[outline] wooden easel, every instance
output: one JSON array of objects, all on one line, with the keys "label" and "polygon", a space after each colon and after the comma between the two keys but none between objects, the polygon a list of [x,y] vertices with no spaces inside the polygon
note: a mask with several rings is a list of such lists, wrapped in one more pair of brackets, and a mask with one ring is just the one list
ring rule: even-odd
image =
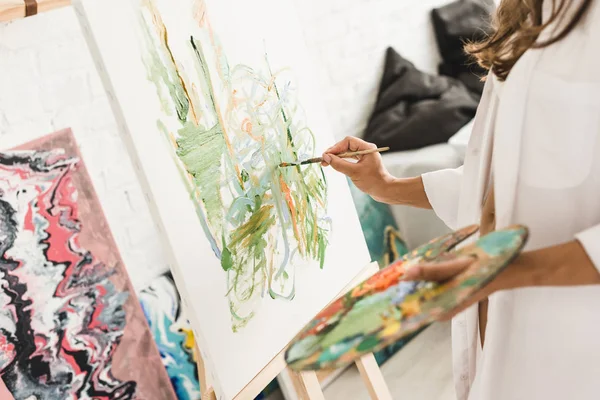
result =
[{"label": "wooden easel", "polygon": [[[71,0],[0,0],[0,22],[5,22],[32,16],[38,13],[71,5]],[[359,359],[356,364],[372,400],[391,400],[392,398],[373,354],[368,354]],[[284,358],[285,348],[249,383],[235,396],[235,400],[252,400],[278,375],[287,368]],[[315,372],[308,372],[296,373],[288,369],[301,400],[325,400],[318,376]],[[216,400],[216,395],[212,386],[199,349],[195,347],[195,353],[198,369],[200,385],[203,391],[201,400]],[[344,294],[353,287],[378,271],[377,263],[371,263],[340,293],[338,297]]]},{"label": "wooden easel", "polygon": [[0,0],[0,22],[9,21],[35,15],[42,12],[70,5],[72,0]]}]

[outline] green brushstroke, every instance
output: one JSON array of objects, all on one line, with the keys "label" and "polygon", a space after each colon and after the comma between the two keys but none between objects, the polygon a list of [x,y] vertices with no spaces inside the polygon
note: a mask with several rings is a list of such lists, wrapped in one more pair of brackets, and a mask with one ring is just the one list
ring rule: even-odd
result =
[{"label": "green brushstroke", "polygon": [[364,300],[357,302],[353,308],[346,316],[343,324],[337,326],[327,335],[326,335],[321,343],[323,349],[343,341],[347,338],[355,336],[361,336],[367,333],[368,327],[381,325],[381,316],[389,312],[390,306],[389,296],[385,294],[379,294],[367,299],[368,302]]},{"label": "green brushstroke", "polygon": [[[327,246],[325,235],[321,233],[318,237],[318,257],[320,261],[320,268],[323,269],[324,265],[326,248]],[[315,227],[312,228],[315,229]]]},{"label": "green brushstroke", "polygon": [[221,265],[224,271],[229,271],[233,266],[233,259],[231,251],[227,248],[224,237],[222,241],[223,248],[221,258]]},{"label": "green brushstroke", "polygon": [[[166,54],[170,55],[171,51],[161,40],[157,40],[150,30],[148,24],[142,23],[144,31],[145,48],[148,49],[143,60],[147,70],[147,77],[149,81],[154,83],[164,111],[171,116],[174,109],[179,120],[185,123],[189,110],[190,103],[183,87],[175,65],[170,57],[165,57]],[[166,96],[165,89],[168,94]]]},{"label": "green brushstroke", "polygon": [[193,176],[195,185],[199,189],[201,197],[206,209],[207,218],[217,233],[221,231],[224,212],[220,193],[221,185],[220,174],[221,160],[226,151],[226,147],[222,129],[218,124],[207,131],[189,122],[177,132],[181,135],[177,140],[178,148],[176,152],[188,172]]},{"label": "green brushstroke", "polygon": [[367,352],[379,345],[380,342],[376,335],[370,335],[366,337],[365,337],[361,343],[357,346],[357,351],[362,352]]},{"label": "green brushstroke", "polygon": [[[193,200],[194,207],[204,232],[207,237],[216,256],[221,258],[221,253],[213,236],[208,225],[207,219],[204,211],[199,203]],[[187,177],[187,173],[177,162],[180,177],[190,195],[190,199],[195,200],[195,190]],[[167,128],[162,121],[158,120],[157,123],[157,127],[164,137],[166,146],[171,144],[171,138]],[[172,157],[175,162],[180,161],[176,153],[172,153]]]},{"label": "green brushstroke", "polygon": [[265,237],[270,228],[275,224],[275,217],[273,214],[273,206],[262,206],[252,213],[249,219],[231,234],[230,248],[238,248],[237,253],[252,255],[256,258],[261,259],[264,255],[264,251],[267,245]]}]

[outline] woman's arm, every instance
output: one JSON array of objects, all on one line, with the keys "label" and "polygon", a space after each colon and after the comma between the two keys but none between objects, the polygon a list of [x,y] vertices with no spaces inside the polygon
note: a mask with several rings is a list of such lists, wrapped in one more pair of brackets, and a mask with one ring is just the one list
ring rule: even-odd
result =
[{"label": "woman's arm", "polygon": [[[490,283],[477,292],[458,308],[446,315],[443,319],[447,320],[471,306],[481,301],[497,291],[530,287],[555,286],[579,286],[600,284],[600,270],[592,261],[579,240],[574,240],[566,243],[537,250],[523,253]],[[434,264],[425,264],[412,267],[408,270],[403,279],[410,280],[444,281],[454,277],[473,265],[473,260],[469,258],[462,258],[452,261]],[[600,246],[600,241],[594,243],[595,246]]]},{"label": "woman's arm", "polygon": [[538,250],[523,253],[507,268],[505,276],[501,286],[498,290],[528,287],[551,286],[575,286],[600,284],[600,272],[588,256],[584,248],[577,239],[566,243]]},{"label": "woman's arm", "polygon": [[430,203],[425,190],[422,177],[407,178],[393,178],[388,187],[390,198],[389,204],[394,204],[411,206],[417,208],[432,209],[432,205]]}]

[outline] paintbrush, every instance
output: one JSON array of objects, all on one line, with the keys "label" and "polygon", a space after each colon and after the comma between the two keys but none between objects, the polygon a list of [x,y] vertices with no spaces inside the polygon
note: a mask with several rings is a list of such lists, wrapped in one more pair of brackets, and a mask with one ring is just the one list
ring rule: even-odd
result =
[{"label": "paintbrush", "polygon": [[[358,151],[348,152],[342,153],[337,155],[337,157],[342,158],[349,158],[361,155],[366,155],[368,154],[384,152],[389,150],[389,147],[385,147],[381,148],[371,149]],[[304,165],[315,163],[321,163],[323,160],[322,156],[301,161],[295,162],[290,163],[286,162],[279,164],[279,167],[286,167]]]}]

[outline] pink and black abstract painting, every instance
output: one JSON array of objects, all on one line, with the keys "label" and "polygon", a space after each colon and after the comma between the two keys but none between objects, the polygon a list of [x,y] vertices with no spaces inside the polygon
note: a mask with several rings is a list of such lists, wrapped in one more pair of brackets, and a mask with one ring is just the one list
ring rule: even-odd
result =
[{"label": "pink and black abstract painting", "polygon": [[176,399],[142,311],[130,282],[73,136],[69,129],[49,135],[10,151],[0,153],[0,374],[7,388],[16,400],[129,399]]}]

